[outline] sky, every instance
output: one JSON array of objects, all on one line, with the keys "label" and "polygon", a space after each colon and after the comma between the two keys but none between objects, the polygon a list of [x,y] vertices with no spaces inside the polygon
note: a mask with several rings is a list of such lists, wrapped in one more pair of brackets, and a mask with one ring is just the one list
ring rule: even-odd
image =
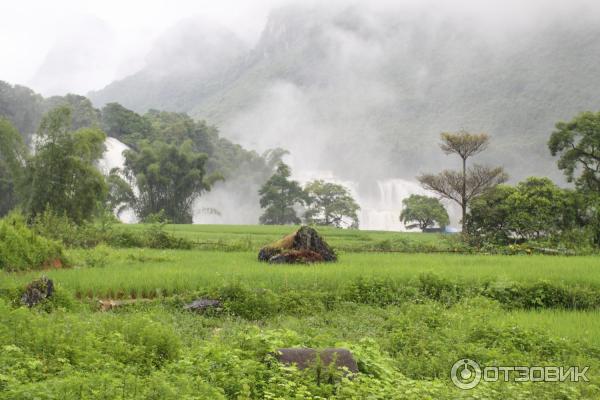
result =
[{"label": "sky", "polygon": [[[10,83],[28,85],[45,95],[62,94],[68,90],[84,94],[93,89],[99,89],[113,80],[137,71],[143,65],[144,59],[154,40],[163,32],[181,20],[192,17],[202,17],[223,25],[236,33],[245,40],[251,42],[256,40],[272,7],[286,3],[285,0],[257,0],[250,1],[228,0],[117,0],[48,0],[0,0],[0,47],[2,54],[0,65],[0,79]],[[65,54],[69,54],[69,59],[65,61]]]},{"label": "sky", "polygon": [[[63,94],[70,92],[85,94],[91,90],[101,89],[114,80],[136,72],[143,67],[145,58],[156,38],[183,19],[200,18],[222,25],[237,34],[250,45],[258,39],[270,10],[295,0],[21,0],[0,0],[0,47],[2,54],[0,65],[0,79],[13,84],[24,84],[45,95]],[[337,2],[357,2],[366,5],[391,7],[409,5],[433,12],[446,13],[451,12],[474,16],[488,26],[490,32],[501,32],[508,25],[513,27],[533,25],[538,17],[552,14],[558,17],[576,4],[594,8],[592,14],[583,7],[579,15],[597,14],[597,0],[326,0],[296,0],[304,4],[308,2],[322,5]]]}]

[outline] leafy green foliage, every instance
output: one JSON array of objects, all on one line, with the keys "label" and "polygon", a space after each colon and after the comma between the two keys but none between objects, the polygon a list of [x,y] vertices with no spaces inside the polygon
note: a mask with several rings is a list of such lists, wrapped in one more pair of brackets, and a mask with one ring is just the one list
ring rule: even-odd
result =
[{"label": "leafy green foliage", "polygon": [[557,166],[562,170],[569,181],[575,180],[578,187],[595,192],[600,192],[600,112],[583,112],[568,122],[558,122],[549,140],[548,145],[553,156],[560,155]]},{"label": "leafy green foliage", "polygon": [[538,240],[544,238],[559,238],[561,234],[576,230],[580,230],[589,223],[588,206],[586,198],[579,193],[573,191],[561,189],[550,180],[546,178],[531,177],[513,187],[507,186],[499,186],[489,191],[472,203],[467,220],[467,231],[474,242],[505,243],[526,240]]},{"label": "leafy green foliage", "polygon": [[121,175],[118,171],[112,170],[106,178],[106,181],[108,192],[106,203],[107,208],[113,212],[117,216],[132,204],[135,204],[136,199],[135,194],[131,186]]},{"label": "leafy green foliage", "polygon": [[85,128],[71,132],[71,110],[67,107],[59,107],[46,115],[40,126],[39,137],[35,153],[27,161],[24,186],[25,210],[34,217],[49,208],[60,214],[64,214],[77,223],[91,218],[98,209],[99,204],[103,204],[106,194],[106,186],[104,178],[94,165],[101,156],[104,150],[105,133],[95,128]]},{"label": "leafy green foliage", "polygon": [[63,252],[62,246],[57,242],[38,235],[32,230],[28,228],[23,217],[18,214],[12,214],[0,221],[0,270],[9,271],[24,271],[36,269],[40,269],[44,267],[61,267],[67,265],[68,261]]},{"label": "leafy green foliage", "polygon": [[65,107],[71,110],[71,122],[70,129],[74,131],[84,128],[100,128],[100,111],[94,108],[90,100],[84,96],[73,94],[68,94],[64,96],[54,96],[45,100],[44,105],[46,113],[61,108]]},{"label": "leafy green foliage", "polygon": [[306,194],[297,181],[290,180],[291,172],[290,168],[282,162],[280,162],[275,173],[269,179],[259,190],[261,208],[265,209],[259,220],[260,224],[273,225],[300,224],[301,220],[297,215],[294,206],[305,204],[308,200]]},{"label": "leafy green foliage", "polygon": [[205,163],[208,156],[193,151],[193,145],[191,141],[186,141],[180,146],[163,142],[141,142],[139,151],[125,151],[125,172],[131,182],[137,185],[139,192],[135,197],[135,202],[132,204],[138,216],[143,219],[147,216],[164,210],[165,215],[172,221],[176,223],[192,223],[192,203],[205,191],[209,190],[214,182],[220,178],[216,175],[206,176]]},{"label": "leafy green foliage", "polygon": [[437,224],[439,227],[444,228],[449,222],[449,217],[447,211],[439,200],[435,198],[426,196],[413,194],[402,201],[403,205],[403,209],[400,215],[400,220],[409,228],[414,227],[406,225],[412,222],[416,222],[416,224],[422,231]]},{"label": "leafy green foliage", "polygon": [[18,190],[21,182],[26,154],[26,149],[21,136],[8,119],[0,117],[0,216],[5,215],[18,204]]},{"label": "leafy green foliage", "polygon": [[315,180],[307,184],[304,189],[308,197],[307,204],[308,208],[304,216],[307,223],[313,223],[319,225],[328,225],[338,227],[346,225],[357,228],[359,223],[357,212],[360,208],[356,202],[352,197],[348,189],[342,185],[321,181],[323,180]]},{"label": "leafy green foliage", "polygon": [[28,142],[30,138],[37,130],[43,114],[44,105],[43,107],[44,98],[27,87],[16,85],[12,86],[4,81],[0,81],[0,116],[10,120],[11,122],[23,136],[24,141]]},{"label": "leafy green foliage", "polygon": [[140,231],[128,230],[110,214],[104,216],[93,221],[77,224],[64,215],[57,214],[51,210],[46,210],[35,218],[33,224],[33,230],[38,234],[47,238],[61,242],[66,246],[72,248],[91,248],[104,244],[119,248],[130,248],[134,247],[164,249],[189,249],[193,246],[190,240],[172,235],[164,230],[164,223],[153,223],[146,226]]},{"label": "leafy green foliage", "polygon": [[117,103],[108,103],[102,108],[101,115],[101,125],[103,130],[110,136],[118,139],[127,144],[134,144],[141,140],[152,131],[150,122],[134,112]]}]

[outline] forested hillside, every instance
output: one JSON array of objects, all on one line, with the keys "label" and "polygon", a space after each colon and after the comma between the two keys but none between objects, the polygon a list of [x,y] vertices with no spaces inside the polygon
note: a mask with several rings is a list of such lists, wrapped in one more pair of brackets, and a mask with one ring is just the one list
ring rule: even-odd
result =
[{"label": "forested hillside", "polygon": [[30,143],[38,128],[44,114],[60,106],[68,106],[71,111],[73,130],[88,127],[99,127],[109,136],[118,139],[132,148],[136,150],[143,141],[155,142],[160,141],[181,146],[186,140],[192,142],[194,152],[206,154],[208,158],[206,163],[207,173],[218,173],[226,179],[245,181],[249,185],[260,185],[271,172],[273,160],[262,156],[220,136],[218,129],[202,120],[198,121],[183,113],[168,112],[153,109],[142,115],[136,113],[116,103],[107,104],[101,109],[95,108],[87,97],[73,94],[44,98],[27,87],[9,84],[0,80],[0,117],[5,117],[17,128],[26,143]]},{"label": "forested hillside", "polygon": [[[597,22],[578,13],[578,25],[573,25],[569,16],[540,15],[538,23],[526,28],[507,27],[500,35],[483,22],[453,17],[439,17],[427,12],[402,10],[384,12],[357,6],[337,7],[288,6],[273,11],[259,40],[252,49],[247,49],[231,34],[202,25],[191,22],[178,26],[156,45],[156,54],[167,48],[171,49],[167,57],[149,57],[146,69],[89,95],[96,105],[117,101],[139,112],[155,107],[186,112],[218,124],[227,137],[256,148],[284,146],[312,169],[329,169],[351,178],[381,175],[411,177],[416,173],[450,161],[440,157],[432,145],[441,131],[462,129],[486,131],[494,137],[494,146],[487,156],[488,160],[506,165],[514,179],[554,171],[554,163],[547,150],[546,143],[556,121],[565,119],[582,110],[597,110],[600,104],[600,28]],[[165,65],[165,59],[185,66],[185,74]],[[343,157],[330,157],[332,147]],[[210,41],[189,38],[218,38]]]}]

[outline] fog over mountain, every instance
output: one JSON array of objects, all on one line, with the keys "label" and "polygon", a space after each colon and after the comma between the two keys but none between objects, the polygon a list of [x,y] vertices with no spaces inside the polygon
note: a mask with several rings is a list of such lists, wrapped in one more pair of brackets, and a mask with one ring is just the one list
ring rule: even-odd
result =
[{"label": "fog over mountain", "polygon": [[[493,137],[490,149],[472,161],[504,166],[514,182],[532,175],[548,176],[562,184],[566,184],[545,144],[557,121],[569,119],[581,111],[600,109],[600,9],[592,0],[469,1],[365,1],[339,0],[329,1],[261,0],[252,11],[249,4],[228,0],[218,7],[207,2],[181,1],[178,8],[160,0],[151,0],[146,9],[129,2],[125,11],[111,3],[95,3],[96,11],[66,23],[29,80],[34,90],[0,85],[0,105],[24,134],[32,135],[43,112],[63,97],[44,99],[35,92],[45,95],[99,88],[87,94],[97,108],[114,101],[142,114],[151,109],[184,112],[219,128],[221,136],[259,153],[277,147],[287,148],[294,178],[302,182],[322,178],[349,186],[362,208],[361,227],[400,230],[398,218],[403,197],[421,190],[415,180],[416,174],[458,167],[458,158],[444,155],[437,145],[441,131],[487,132]],[[257,189],[230,179],[199,199],[198,208],[220,208],[223,216],[198,217],[197,222],[255,223],[261,211],[256,198]],[[71,96],[66,99],[91,112],[83,97]],[[4,66],[4,73],[15,75],[15,70]],[[139,21],[126,17],[139,12]]]},{"label": "fog over mountain", "polygon": [[584,2],[558,2],[555,7],[535,8],[508,4],[504,7],[448,7],[407,3],[399,7],[383,3],[370,6],[363,4],[338,2],[331,5],[287,5],[273,10],[257,43],[251,49],[224,28],[189,19],[168,32],[157,43],[143,70],[89,95],[97,106],[114,100],[141,112],[153,107],[186,112],[219,125],[223,135],[259,151],[276,145],[290,149],[296,169],[333,170],[341,179],[411,178],[418,172],[455,164],[456,160],[442,155],[436,145],[439,132],[463,129],[489,132],[494,138],[491,150],[481,159],[505,165],[514,180],[533,174],[559,176],[545,144],[555,122],[570,117],[582,110],[597,110],[600,103],[600,27],[596,11]]}]

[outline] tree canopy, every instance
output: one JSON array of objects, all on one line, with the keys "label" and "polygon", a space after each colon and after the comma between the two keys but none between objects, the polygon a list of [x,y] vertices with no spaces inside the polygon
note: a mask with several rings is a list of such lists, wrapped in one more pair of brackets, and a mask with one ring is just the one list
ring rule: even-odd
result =
[{"label": "tree canopy", "polygon": [[275,172],[259,190],[261,208],[265,209],[264,213],[260,216],[259,221],[261,224],[274,225],[299,224],[301,221],[296,212],[293,206],[303,205],[307,203],[308,199],[300,184],[296,181],[289,179],[291,175],[290,167],[284,163],[280,162]]},{"label": "tree canopy", "polygon": [[25,171],[23,195],[25,208],[33,218],[48,208],[59,214],[64,214],[77,223],[92,217],[100,203],[104,203],[106,192],[105,179],[95,166],[104,151],[105,134],[97,128],[84,128],[72,131],[71,109],[67,106],[62,106],[51,111],[43,118],[39,131],[34,155],[29,158]]},{"label": "tree canopy", "polygon": [[[441,229],[449,224],[449,217],[447,212],[443,205],[437,198],[426,196],[413,194],[402,201],[403,205],[403,209],[400,216],[400,220],[404,223],[407,228],[412,228],[416,226],[422,230],[432,227],[437,224]],[[413,225],[409,225],[412,221]]]},{"label": "tree canopy", "polygon": [[558,122],[549,140],[548,145],[553,156],[559,155],[558,168],[563,171],[569,182],[575,181],[580,188],[600,193],[600,112],[583,112],[568,122]]},{"label": "tree canopy", "polygon": [[194,200],[204,192],[210,190],[212,185],[219,177],[215,175],[207,176],[205,170],[206,154],[194,152],[192,141],[186,141],[180,146],[159,141],[141,143],[138,151],[130,150],[125,152],[125,173],[131,183],[137,185],[138,191],[133,206],[139,218],[143,219],[151,214],[156,214],[163,211],[168,219],[175,223],[192,223],[192,207]]},{"label": "tree canopy", "polygon": [[505,185],[499,185],[472,202],[469,211],[467,228],[469,233],[475,240],[496,243],[505,243],[518,240],[529,240],[555,236],[567,231],[585,226],[593,216],[589,215],[587,201],[581,194],[574,191],[559,188],[549,178],[530,177],[513,187]]},{"label": "tree canopy", "polygon": [[309,183],[305,186],[305,191],[308,197],[308,208],[305,214],[306,223],[313,223],[319,225],[328,225],[337,227],[341,227],[345,225],[358,228],[359,222],[357,213],[360,208],[351,195],[348,189],[342,185],[326,182],[322,180],[316,180]]}]

